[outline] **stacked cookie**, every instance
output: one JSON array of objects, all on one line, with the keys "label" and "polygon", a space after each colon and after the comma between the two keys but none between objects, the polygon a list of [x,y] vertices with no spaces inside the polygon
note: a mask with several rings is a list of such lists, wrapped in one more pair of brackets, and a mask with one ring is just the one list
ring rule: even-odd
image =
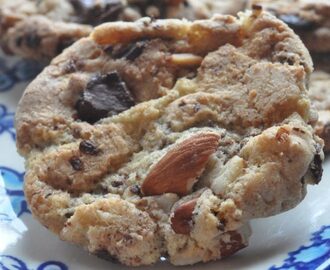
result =
[{"label": "stacked cookie", "polygon": [[[62,239],[82,246],[92,254],[130,266],[149,265],[164,257],[176,265],[184,265],[224,258],[247,246],[251,233],[249,223],[251,219],[271,216],[293,208],[305,197],[307,184],[317,184],[321,180],[324,142],[316,135],[314,127],[319,131],[317,113],[308,96],[308,82],[313,70],[312,58],[303,43],[290,27],[258,5],[251,5],[251,9],[236,16],[213,14],[218,12],[235,13],[244,7],[245,1],[94,1],[22,1],[4,0],[0,9],[2,45],[5,50],[36,59],[50,59],[64,49],[27,88],[21,99],[16,116],[17,148],[26,161],[25,193],[33,215],[46,227]],[[312,81],[312,88],[317,83],[322,79]],[[327,102],[320,98],[318,106]],[[319,97],[318,92],[309,95]],[[115,21],[100,25],[104,21]],[[147,15],[153,18],[139,18]]]},{"label": "stacked cookie", "polygon": [[315,72],[311,76],[310,81],[310,97],[319,113],[319,120],[316,127],[317,134],[323,138],[325,142],[325,152],[330,151],[330,72],[330,1],[326,0],[301,0],[297,1],[293,0],[250,0],[248,6],[257,5],[270,12],[289,25],[300,37],[310,52],[312,56],[315,68]]},{"label": "stacked cookie", "polygon": [[95,0],[90,1],[76,0],[0,0],[0,37],[1,46],[5,52],[11,53],[30,58],[49,60],[60,53],[64,49],[72,44],[77,40],[90,34],[93,26],[106,22],[122,20],[125,21],[133,21],[145,16],[156,18],[186,18],[190,20],[208,18],[216,13],[227,14],[234,14],[243,9],[245,2],[244,0],[233,1],[229,0],[214,1],[210,0],[186,0]]}]

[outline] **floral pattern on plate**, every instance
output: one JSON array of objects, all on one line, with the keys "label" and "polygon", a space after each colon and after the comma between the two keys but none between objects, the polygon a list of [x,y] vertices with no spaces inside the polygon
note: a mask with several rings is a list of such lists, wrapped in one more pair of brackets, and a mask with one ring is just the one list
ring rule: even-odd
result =
[{"label": "floral pattern on plate", "polygon": [[[19,259],[13,256],[4,255],[0,255],[0,266],[2,270],[9,270],[13,269],[22,270],[32,270],[33,268],[28,267],[26,263]],[[35,269],[38,270],[67,270],[68,268],[64,263],[55,261],[49,261],[42,263]]]}]

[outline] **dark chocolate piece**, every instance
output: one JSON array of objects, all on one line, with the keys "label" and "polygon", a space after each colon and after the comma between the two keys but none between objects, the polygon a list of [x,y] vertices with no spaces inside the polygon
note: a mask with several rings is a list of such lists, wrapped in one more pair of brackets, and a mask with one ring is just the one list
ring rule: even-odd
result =
[{"label": "dark chocolate piece", "polygon": [[134,100],[125,83],[121,79],[115,71],[106,75],[97,76],[90,81],[80,97],[77,102],[75,107],[77,111],[79,120],[86,121],[92,124],[103,118],[109,116],[116,115],[126,110],[135,105]]}]

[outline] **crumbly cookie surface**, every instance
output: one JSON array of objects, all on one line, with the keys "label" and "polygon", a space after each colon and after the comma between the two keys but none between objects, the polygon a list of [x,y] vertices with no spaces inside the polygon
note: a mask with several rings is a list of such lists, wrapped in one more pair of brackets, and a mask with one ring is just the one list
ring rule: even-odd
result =
[{"label": "crumbly cookie surface", "polygon": [[326,0],[253,0],[248,0],[248,7],[252,7],[252,5],[257,5],[261,6],[266,10],[272,13],[291,27],[302,39],[307,48],[313,52],[330,52],[330,2]]},{"label": "crumbly cookie surface", "polygon": [[249,223],[250,219],[270,216],[287,210],[297,205],[305,196],[307,184],[317,184],[322,176],[322,141],[315,135],[310,124],[316,121],[307,93],[307,79],[312,70],[312,63],[308,52],[293,31],[270,14],[256,10],[251,13],[241,14],[240,18],[218,15],[209,20],[190,22],[183,20],[157,20],[143,19],[136,22],[114,22],[96,27],[90,37],[79,40],[60,55],[29,85],[20,102],[16,117],[18,151],[26,158],[25,193],[34,216],[44,225],[63,239],[80,245],[93,254],[131,266],[148,265],[157,262],[162,255],[175,265],[183,265],[214,260],[229,256],[247,245],[250,234]]},{"label": "crumbly cookie surface", "polygon": [[214,13],[229,14],[235,14],[244,8],[245,0],[234,1],[224,0],[218,0],[214,1],[206,0],[189,0],[185,1],[179,0],[110,0],[93,1],[73,0],[44,0],[40,1],[30,0],[0,0],[0,40],[2,48],[6,52],[19,55],[23,57],[50,60],[64,49],[82,37],[88,36],[91,31],[93,26],[106,22],[113,21],[134,21],[142,17],[147,16],[154,18],[186,18],[192,20],[210,18]]}]

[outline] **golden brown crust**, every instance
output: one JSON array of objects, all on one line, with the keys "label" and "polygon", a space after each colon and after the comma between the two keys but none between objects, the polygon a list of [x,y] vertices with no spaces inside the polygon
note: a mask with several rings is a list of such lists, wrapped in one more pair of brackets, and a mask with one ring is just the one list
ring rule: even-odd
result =
[{"label": "golden brown crust", "polygon": [[[273,215],[291,208],[298,204],[304,196],[307,183],[317,183],[321,178],[322,143],[309,124],[316,121],[307,96],[306,81],[312,69],[310,56],[296,35],[284,24],[266,12],[243,13],[239,19],[229,16],[216,16],[210,20],[191,22],[173,20],[107,24],[97,29],[91,37],[80,40],[55,59],[29,86],[21,99],[16,116],[17,140],[18,149],[27,159],[25,192],[33,214],[46,226],[66,240],[82,245],[92,253],[114,257],[123,264],[136,266],[154,263],[162,256],[167,256],[172,264],[182,265],[219,259],[247,246],[249,234],[249,219]],[[86,99],[86,95],[98,99],[98,91],[107,95],[104,99],[110,100],[119,90],[121,95],[112,106],[121,105],[127,98],[130,105],[119,111],[111,111],[92,121],[81,118],[86,112],[80,112],[77,103],[86,102],[90,114],[100,111],[98,107],[105,104]],[[190,207],[183,217],[190,230],[174,230],[171,225],[177,207],[197,198],[195,207]],[[168,189],[161,185],[154,187],[160,181],[176,185],[175,178],[186,181],[186,191],[178,184],[178,190]],[[117,33],[103,40],[113,46],[99,44],[92,38],[104,33]],[[152,170],[163,167],[169,164],[170,171],[158,177]],[[186,151],[172,158],[168,157],[183,146]],[[122,44],[120,38],[120,34],[127,36]],[[148,39],[134,40],[145,35]],[[186,165],[195,164],[194,169]],[[177,55],[184,56],[178,60]]]}]

